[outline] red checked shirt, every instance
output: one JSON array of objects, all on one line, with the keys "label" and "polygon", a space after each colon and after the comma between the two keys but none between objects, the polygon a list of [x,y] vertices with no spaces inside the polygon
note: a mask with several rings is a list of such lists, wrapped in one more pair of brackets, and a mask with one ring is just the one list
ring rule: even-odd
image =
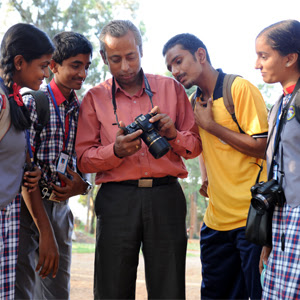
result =
[{"label": "red checked shirt", "polygon": [[[41,87],[41,90],[45,92],[49,100],[50,120],[43,129],[40,135],[41,141],[37,154],[38,164],[40,165],[42,172],[42,182],[48,184],[52,182],[60,186],[60,181],[57,175],[56,168],[59,155],[64,150],[69,156],[68,166],[75,171],[76,169],[75,138],[77,127],[79,108],[79,104],[74,90],[70,100],[65,99],[65,98],[57,86],[53,79],[50,84],[52,90],[58,106],[63,126],[63,130],[61,125],[53,103],[52,98],[46,85]],[[36,145],[36,132],[34,128],[38,122],[35,102],[32,96],[25,95],[23,98],[24,103],[29,109],[32,122],[30,130],[30,142],[35,153]],[[69,132],[69,139],[67,144],[65,147],[66,136]]]},{"label": "red checked shirt", "polygon": [[[113,109],[111,92],[112,78],[89,90],[82,102],[80,110],[76,143],[76,150],[78,157],[78,168],[85,173],[96,173],[96,184],[107,182],[129,180],[142,178],[163,177],[169,175],[181,178],[187,177],[187,171],[181,157],[186,159],[193,158],[199,155],[201,151],[201,143],[191,106],[184,89],[178,82],[168,77],[146,74],[153,94],[153,105],[160,108],[161,113],[166,113],[173,121],[177,130],[177,138],[169,142],[172,148],[165,156],[155,159],[150,153],[147,147],[143,141],[141,150],[131,156],[121,158],[115,157],[113,148],[118,127],[113,125],[116,121]],[[132,96],[125,92],[116,81],[116,99],[118,119],[124,122],[126,126],[132,123],[138,115],[148,113],[152,107],[149,97],[146,93],[144,83],[141,90]]]}]

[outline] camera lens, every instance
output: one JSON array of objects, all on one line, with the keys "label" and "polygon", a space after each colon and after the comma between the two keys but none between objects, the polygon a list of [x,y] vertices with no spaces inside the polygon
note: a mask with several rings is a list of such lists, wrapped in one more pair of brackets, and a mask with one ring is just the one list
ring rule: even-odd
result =
[{"label": "camera lens", "polygon": [[[269,209],[270,205],[270,197],[267,197],[267,199],[264,195],[260,194],[256,194],[251,200],[251,203],[254,208],[259,211],[264,211]],[[268,196],[267,194],[266,196]]]},{"label": "camera lens", "polygon": [[149,148],[149,152],[152,154],[155,159],[157,159],[161,157],[167,153],[170,149],[170,145],[165,138],[161,137],[155,130],[150,131],[152,132],[144,132],[141,136],[141,137],[145,143]]},{"label": "camera lens", "polygon": [[160,135],[157,139],[152,142],[149,146],[149,152],[153,155],[155,159],[157,159],[163,156],[170,150],[170,146],[168,142],[163,138]]}]

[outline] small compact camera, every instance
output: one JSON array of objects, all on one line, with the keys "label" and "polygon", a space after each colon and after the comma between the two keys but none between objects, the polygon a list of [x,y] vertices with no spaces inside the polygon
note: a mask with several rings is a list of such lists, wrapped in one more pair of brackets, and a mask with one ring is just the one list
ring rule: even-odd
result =
[{"label": "small compact camera", "polygon": [[152,123],[149,122],[150,118],[152,118],[155,114],[149,113],[145,115],[140,115],[136,117],[134,122],[123,128],[125,135],[133,133],[140,129],[144,132],[140,136],[145,143],[148,147],[150,152],[156,160],[157,159],[165,155],[169,151],[171,147],[167,140],[159,135],[157,126],[158,122]]},{"label": "small compact camera", "polygon": [[252,196],[251,203],[254,208],[259,211],[265,211],[269,209],[271,207],[276,205],[281,206],[283,206],[285,199],[283,192],[283,191],[277,180],[273,179],[272,180],[265,182],[260,182],[251,187],[251,192]]}]

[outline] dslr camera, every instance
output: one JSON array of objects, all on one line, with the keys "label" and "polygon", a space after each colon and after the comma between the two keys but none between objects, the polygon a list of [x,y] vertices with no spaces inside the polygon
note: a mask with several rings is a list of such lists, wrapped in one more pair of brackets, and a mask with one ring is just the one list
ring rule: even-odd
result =
[{"label": "dslr camera", "polygon": [[153,156],[156,160],[164,155],[169,151],[171,147],[167,140],[159,135],[157,125],[158,125],[158,121],[154,123],[150,123],[149,121],[155,114],[149,113],[145,115],[142,114],[135,118],[134,122],[123,128],[125,135],[133,133],[140,129],[144,132],[140,136],[149,149],[149,151]]},{"label": "dslr camera", "polygon": [[263,182],[263,181],[258,183],[251,187],[251,192],[252,196],[251,203],[254,208],[258,211],[265,211],[269,209],[271,207],[276,205],[281,206],[283,206],[285,199],[283,192],[283,191],[277,180],[273,179],[269,180],[271,181]]}]

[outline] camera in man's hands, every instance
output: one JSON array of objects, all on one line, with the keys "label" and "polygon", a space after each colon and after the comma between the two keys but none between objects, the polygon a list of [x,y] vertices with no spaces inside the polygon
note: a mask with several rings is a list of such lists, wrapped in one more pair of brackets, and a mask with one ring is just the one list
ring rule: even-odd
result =
[{"label": "camera in man's hands", "polygon": [[163,156],[169,151],[171,147],[165,138],[160,136],[157,126],[159,121],[152,123],[148,122],[156,114],[149,113],[145,115],[142,114],[135,118],[134,122],[123,128],[125,135],[133,133],[140,129],[144,132],[140,136],[145,143],[148,147],[151,154],[157,159]]},{"label": "camera in man's hands", "polygon": [[259,211],[265,211],[274,206],[274,205],[283,206],[285,200],[284,195],[282,189],[277,180],[273,179],[272,180],[265,182],[260,182],[251,187],[251,192],[252,196],[251,203],[254,208]]}]

